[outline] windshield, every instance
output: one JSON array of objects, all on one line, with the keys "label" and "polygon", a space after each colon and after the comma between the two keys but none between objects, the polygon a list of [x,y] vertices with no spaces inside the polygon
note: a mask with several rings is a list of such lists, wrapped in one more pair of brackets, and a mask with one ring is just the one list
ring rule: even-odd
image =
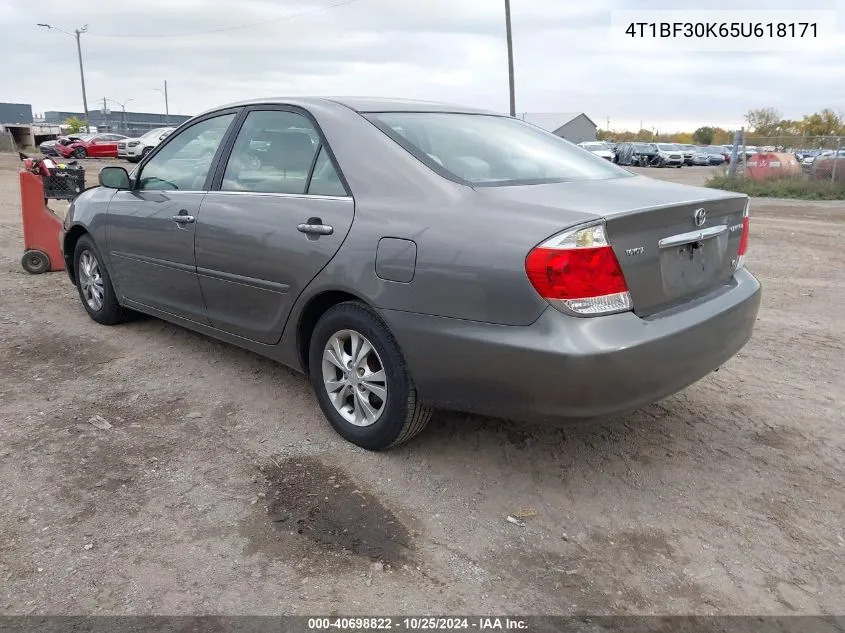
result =
[{"label": "windshield", "polygon": [[677,151],[678,147],[672,144],[657,144],[657,146],[660,150],[665,151]]},{"label": "windshield", "polygon": [[609,147],[603,143],[598,142],[594,143],[583,143],[581,146],[587,150],[592,151],[609,150]]},{"label": "windshield", "polygon": [[640,143],[636,143],[632,145],[636,151],[641,152],[651,152],[655,151],[655,146],[651,144]]},{"label": "windshield", "polygon": [[364,115],[386,134],[434,171],[447,178],[467,184],[481,186],[509,185],[608,179],[632,176],[629,172],[610,164],[607,160],[583,151],[576,146],[536,127],[514,118],[493,115],[428,112],[385,112]]}]

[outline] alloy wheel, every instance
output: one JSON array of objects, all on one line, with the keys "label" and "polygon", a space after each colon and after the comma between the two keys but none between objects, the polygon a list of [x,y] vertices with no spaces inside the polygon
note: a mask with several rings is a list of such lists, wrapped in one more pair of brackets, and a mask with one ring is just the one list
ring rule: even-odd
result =
[{"label": "alloy wheel", "polygon": [[330,336],[323,350],[322,365],[323,382],[330,400],[336,411],[349,423],[361,427],[369,426],[377,422],[385,410],[388,386],[384,366],[378,353],[372,344],[365,336],[354,330],[341,330]]},{"label": "alloy wheel", "polygon": [[79,269],[78,273],[80,288],[86,302],[90,309],[96,312],[102,309],[104,297],[104,287],[102,277],[97,260],[90,251],[86,250],[80,254],[79,261]]}]

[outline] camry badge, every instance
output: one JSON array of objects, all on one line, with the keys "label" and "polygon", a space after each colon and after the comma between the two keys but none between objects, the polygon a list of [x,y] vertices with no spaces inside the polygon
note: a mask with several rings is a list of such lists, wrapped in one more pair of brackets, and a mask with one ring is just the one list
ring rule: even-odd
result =
[{"label": "camry badge", "polygon": [[705,224],[706,218],[706,212],[704,208],[699,208],[694,212],[693,217],[694,222],[695,226],[699,227]]}]

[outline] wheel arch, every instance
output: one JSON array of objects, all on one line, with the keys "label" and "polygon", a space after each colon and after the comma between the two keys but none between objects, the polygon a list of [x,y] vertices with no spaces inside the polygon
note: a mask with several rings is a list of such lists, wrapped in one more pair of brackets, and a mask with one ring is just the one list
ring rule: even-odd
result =
[{"label": "wheel arch", "polygon": [[297,358],[305,372],[309,372],[309,360],[308,362],[310,344],[314,329],[321,316],[335,305],[350,301],[355,301],[371,307],[370,303],[361,297],[346,290],[334,289],[326,289],[309,298],[299,314],[296,327],[296,350]]},{"label": "wheel arch", "polygon": [[66,270],[72,282],[76,285],[76,275],[74,257],[75,248],[80,238],[84,235],[91,235],[87,228],[80,224],[75,224],[68,230],[63,239],[62,250]]}]

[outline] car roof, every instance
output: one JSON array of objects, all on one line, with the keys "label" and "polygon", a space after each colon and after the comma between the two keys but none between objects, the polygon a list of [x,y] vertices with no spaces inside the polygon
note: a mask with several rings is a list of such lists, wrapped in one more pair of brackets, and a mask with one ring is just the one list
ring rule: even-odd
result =
[{"label": "car roof", "polygon": [[366,97],[269,97],[248,100],[226,104],[206,111],[211,112],[227,108],[251,105],[292,105],[304,107],[319,105],[324,105],[329,102],[344,106],[357,112],[439,112],[489,114],[501,114],[491,111],[435,101]]}]

